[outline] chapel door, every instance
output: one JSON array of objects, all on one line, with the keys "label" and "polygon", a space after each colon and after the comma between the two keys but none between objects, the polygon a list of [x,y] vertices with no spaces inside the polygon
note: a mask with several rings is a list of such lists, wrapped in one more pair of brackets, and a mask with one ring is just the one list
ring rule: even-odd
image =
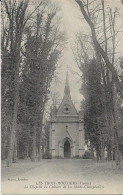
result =
[{"label": "chapel door", "polygon": [[71,157],[71,153],[70,142],[67,140],[64,144],[64,158],[70,158]]}]

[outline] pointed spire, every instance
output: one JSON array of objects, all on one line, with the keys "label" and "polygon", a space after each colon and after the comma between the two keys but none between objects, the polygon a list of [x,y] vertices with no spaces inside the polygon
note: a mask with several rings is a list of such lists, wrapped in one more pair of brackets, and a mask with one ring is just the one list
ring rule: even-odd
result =
[{"label": "pointed spire", "polygon": [[65,86],[64,93],[68,95],[69,94],[70,96],[70,90],[69,83],[68,72],[67,70],[66,79]]}]

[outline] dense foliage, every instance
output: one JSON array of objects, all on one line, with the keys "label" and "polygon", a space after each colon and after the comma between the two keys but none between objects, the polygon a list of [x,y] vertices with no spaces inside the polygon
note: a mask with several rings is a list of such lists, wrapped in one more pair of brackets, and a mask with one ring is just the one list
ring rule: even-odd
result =
[{"label": "dense foliage", "polygon": [[[58,9],[54,5],[49,2],[43,2],[41,1],[33,11],[27,15],[26,14],[29,4],[29,0],[17,2],[13,0],[8,2],[6,1],[3,2],[3,20],[2,45],[2,159],[8,158],[7,165],[10,166],[12,161],[16,161],[16,158],[25,158],[30,157],[34,162],[36,157],[40,160],[41,156],[41,151],[43,144],[44,132],[41,130],[44,129],[43,120],[45,105],[48,99],[48,95],[51,83],[57,63],[62,51],[64,39],[64,34],[59,31],[59,26],[57,16]],[[4,21],[4,16],[8,19]]]}]

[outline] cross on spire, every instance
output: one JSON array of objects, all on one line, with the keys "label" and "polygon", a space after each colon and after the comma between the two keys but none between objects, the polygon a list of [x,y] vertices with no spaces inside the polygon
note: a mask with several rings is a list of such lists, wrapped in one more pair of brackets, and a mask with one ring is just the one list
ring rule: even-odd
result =
[{"label": "cross on spire", "polygon": [[67,71],[66,75],[66,79],[64,92],[66,95],[70,95],[70,89],[69,84],[68,71]]}]

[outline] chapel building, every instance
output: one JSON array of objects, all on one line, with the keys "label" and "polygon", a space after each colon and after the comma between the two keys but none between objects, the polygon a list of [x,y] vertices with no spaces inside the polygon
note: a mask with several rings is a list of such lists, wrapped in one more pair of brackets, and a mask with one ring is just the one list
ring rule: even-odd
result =
[{"label": "chapel building", "polygon": [[69,83],[68,74],[67,72],[63,99],[60,105],[56,114],[57,115],[52,115],[50,130],[50,138],[49,143],[50,149],[50,153],[52,156],[52,158],[71,158],[76,157],[74,158],[81,157],[84,153],[85,149],[84,148],[85,142],[84,135],[83,120],[79,115],[71,99]]}]

